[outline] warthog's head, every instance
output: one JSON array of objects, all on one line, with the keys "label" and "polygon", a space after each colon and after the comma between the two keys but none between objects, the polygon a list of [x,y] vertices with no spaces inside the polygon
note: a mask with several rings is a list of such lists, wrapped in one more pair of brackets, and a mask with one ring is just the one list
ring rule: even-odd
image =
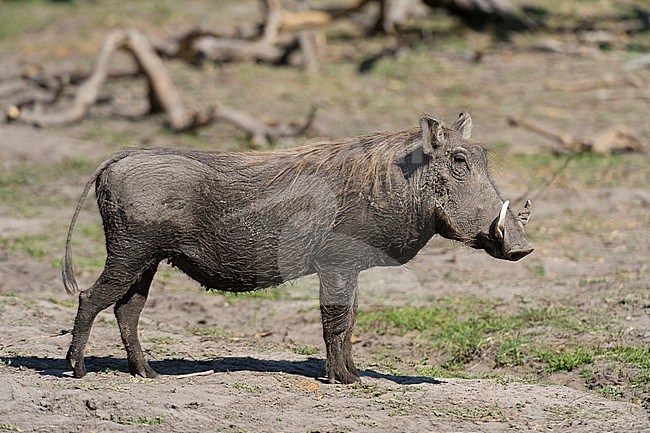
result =
[{"label": "warthog's head", "polygon": [[517,261],[533,251],[524,236],[524,228],[530,216],[530,204],[529,200],[519,215],[514,215],[509,208],[509,201],[504,201],[499,195],[489,176],[485,149],[471,140],[472,120],[468,113],[461,113],[460,118],[448,129],[437,119],[427,116],[421,118],[422,137],[425,154],[429,155],[435,174],[433,178],[435,201],[436,232],[444,237],[460,241],[476,249],[482,249],[495,258]]}]

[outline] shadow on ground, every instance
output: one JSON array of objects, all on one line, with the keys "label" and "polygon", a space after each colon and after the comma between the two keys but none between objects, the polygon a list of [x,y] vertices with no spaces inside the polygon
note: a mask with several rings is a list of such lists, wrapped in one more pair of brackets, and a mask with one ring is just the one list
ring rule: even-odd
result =
[{"label": "shadow on ground", "polygon": [[[162,375],[172,376],[206,372],[222,373],[240,371],[265,372],[269,373],[278,372],[303,376],[323,381],[322,375],[325,369],[323,359],[310,357],[304,360],[296,361],[268,360],[249,357],[226,357],[215,359],[211,361],[203,361],[180,359],[169,359],[154,361],[150,361],[151,367]],[[71,370],[67,362],[63,359],[31,356],[0,357],[0,362],[18,369],[31,369],[41,375],[59,377],[71,377]],[[112,357],[102,357],[90,356],[85,358],[88,373],[94,372],[119,371],[128,374],[128,365],[126,360]],[[401,385],[406,385],[426,383],[437,384],[441,381],[429,377],[386,374],[367,369],[358,371],[362,378],[367,377],[377,379],[385,379]]]}]

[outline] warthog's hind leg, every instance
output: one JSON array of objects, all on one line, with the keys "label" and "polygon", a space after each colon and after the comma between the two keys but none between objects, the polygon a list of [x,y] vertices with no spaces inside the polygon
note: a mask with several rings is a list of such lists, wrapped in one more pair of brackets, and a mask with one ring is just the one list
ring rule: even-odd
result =
[{"label": "warthog's hind leg", "polygon": [[326,367],[327,377],[330,383],[340,383],[347,384],[361,381],[353,361],[351,337],[356,318],[358,300],[357,295],[357,281],[358,273],[348,274],[343,274],[336,270],[319,271],[320,283],[320,304],[323,327],[323,334],[327,350]]},{"label": "warthog's hind leg", "polygon": [[129,369],[130,374],[150,378],[156,378],[158,375],[149,365],[144,356],[138,336],[138,325],[140,314],[145,304],[153,277],[156,271],[157,266],[153,266],[144,273],[139,281],[132,286],[128,291],[116,304],[114,309],[121,335],[122,341],[126,349]]},{"label": "warthog's hind leg", "polygon": [[72,340],[66,358],[73,369],[73,377],[80,378],[86,376],[86,369],[84,359],[84,351],[91,331],[92,325],[97,315],[103,310],[114,304],[124,296],[131,286],[133,281],[138,281],[145,266],[139,267],[131,267],[135,270],[126,269],[125,263],[108,257],[103,272],[94,284],[87,290],[79,293],[79,304],[72,334]]}]

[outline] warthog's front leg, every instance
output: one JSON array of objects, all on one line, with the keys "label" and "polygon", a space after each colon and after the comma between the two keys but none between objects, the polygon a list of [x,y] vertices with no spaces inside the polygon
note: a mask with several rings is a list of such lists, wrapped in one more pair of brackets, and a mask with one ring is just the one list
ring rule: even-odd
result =
[{"label": "warthog's front leg", "polygon": [[327,355],[326,362],[326,374],[330,383],[342,383],[347,384],[360,381],[358,373],[353,361],[351,337],[356,318],[358,300],[357,293],[357,287],[358,272],[351,273],[334,269],[326,270],[319,271],[320,283],[320,304],[323,328],[323,334],[326,346]]}]

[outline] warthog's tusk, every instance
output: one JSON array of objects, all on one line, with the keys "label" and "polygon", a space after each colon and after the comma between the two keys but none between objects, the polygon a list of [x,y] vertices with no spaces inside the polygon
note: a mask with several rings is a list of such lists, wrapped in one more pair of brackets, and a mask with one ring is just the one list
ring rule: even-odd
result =
[{"label": "warthog's tusk", "polygon": [[507,199],[503,204],[500,212],[499,217],[496,228],[496,235],[501,241],[504,237],[505,227],[505,219],[508,207],[510,202]]}]

